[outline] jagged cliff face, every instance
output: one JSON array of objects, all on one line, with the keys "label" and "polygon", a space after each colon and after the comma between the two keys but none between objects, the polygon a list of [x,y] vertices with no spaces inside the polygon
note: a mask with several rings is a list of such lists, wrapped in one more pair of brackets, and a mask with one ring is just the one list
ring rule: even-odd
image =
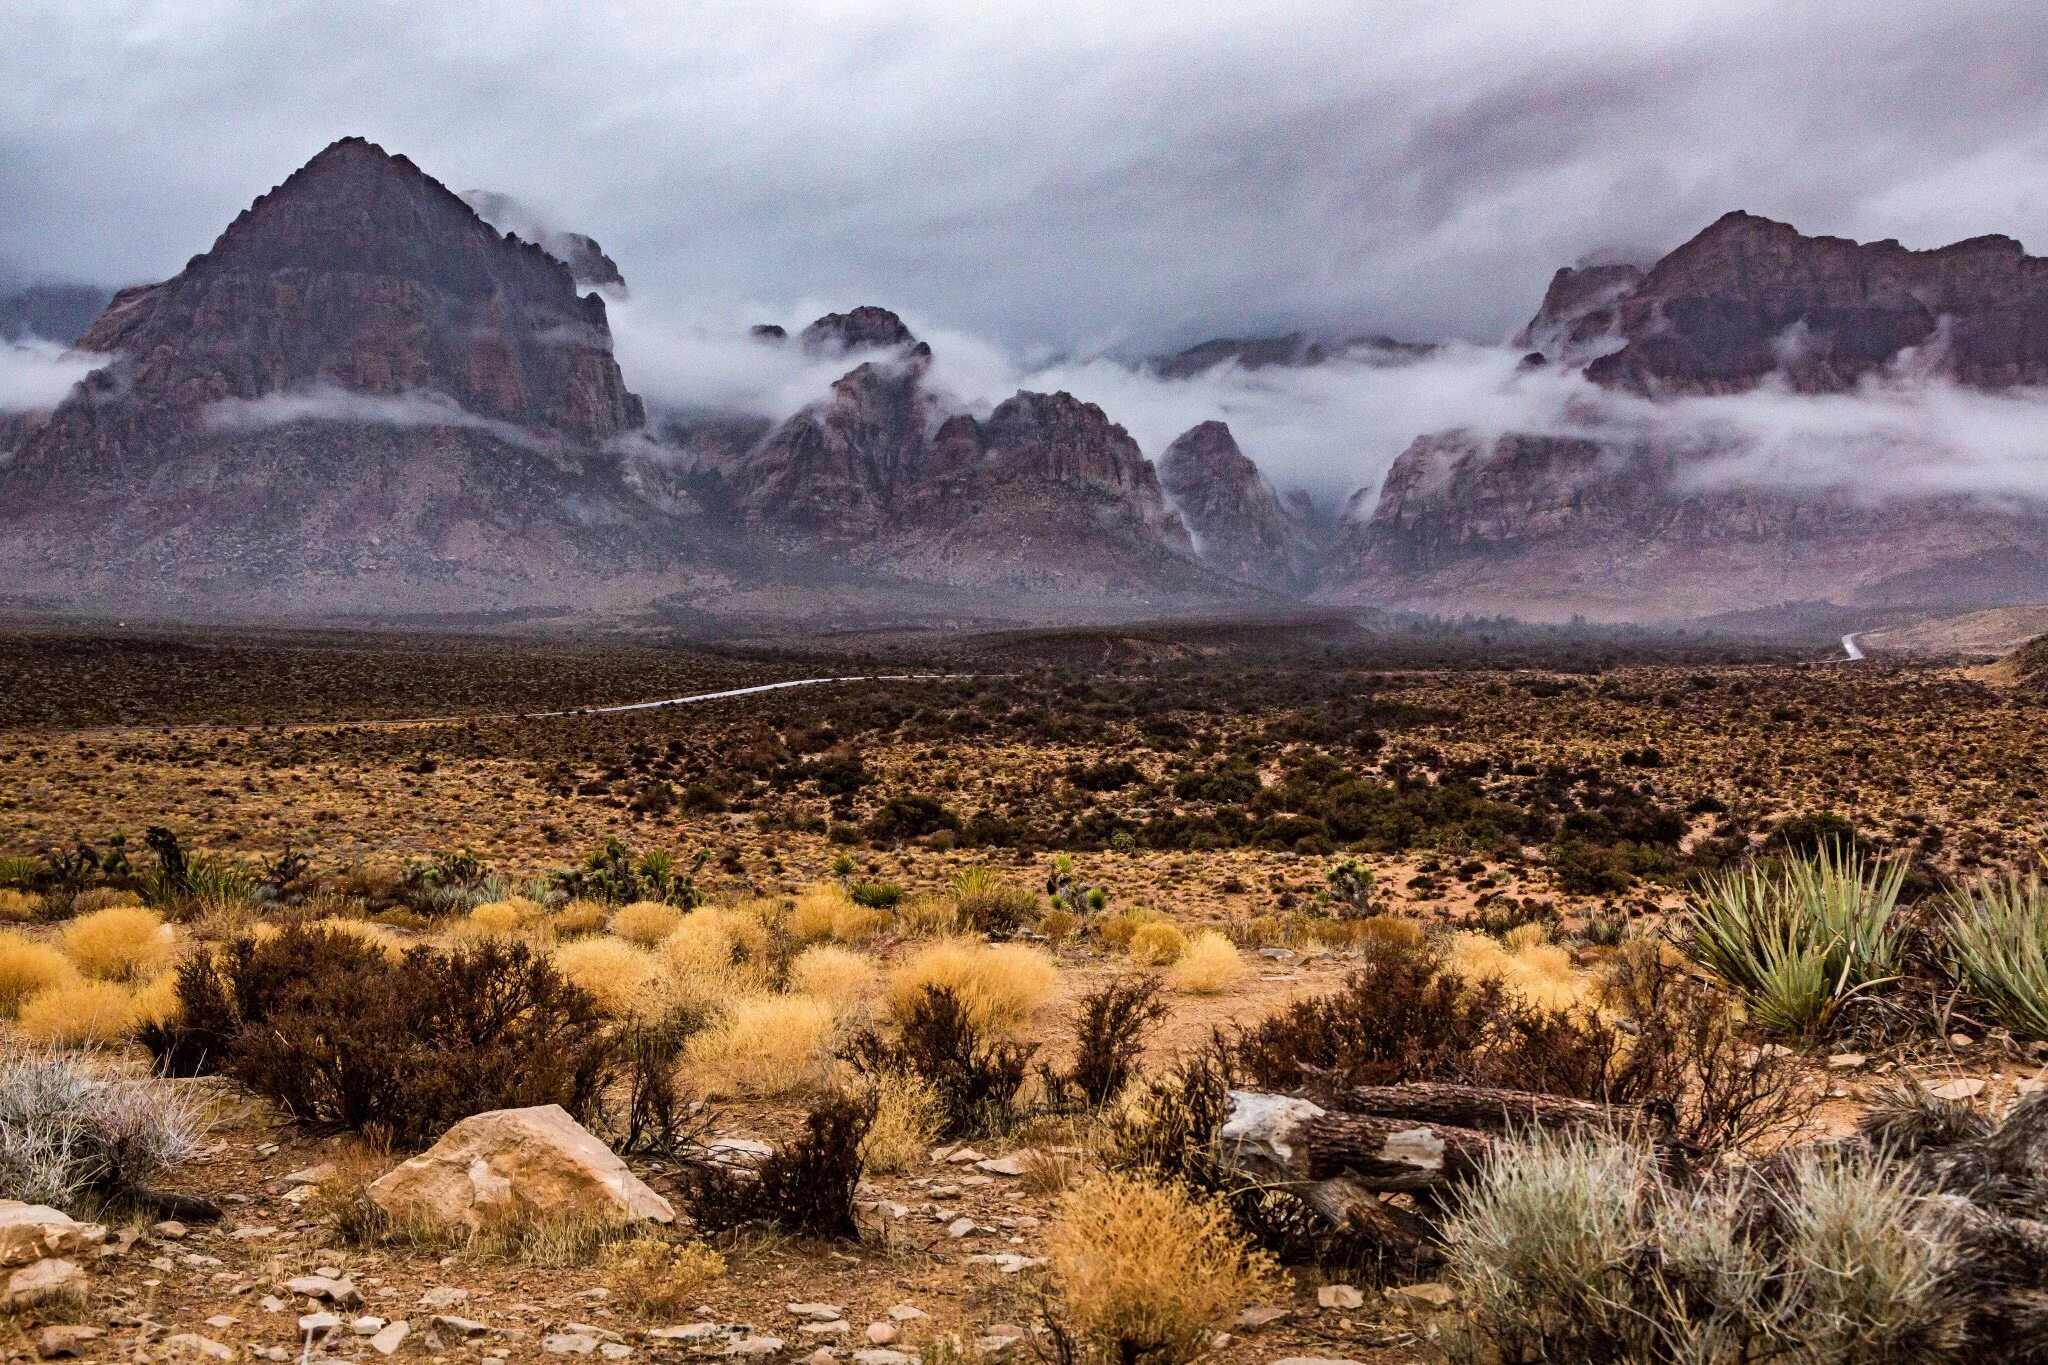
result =
[{"label": "jagged cliff face", "polygon": [[[1658,620],[1752,610],[1788,603],[1977,606],[2041,599],[2048,591],[2048,508],[2011,498],[1992,504],[1960,496],[1887,496],[1864,488],[1777,490],[1694,477],[1720,451],[1697,437],[1590,439],[1510,433],[1486,443],[1452,431],[1421,437],[1397,459],[1377,493],[1361,493],[1346,511],[1318,592],[1323,599],[1440,611],[1498,612],[1552,619]],[[2048,266],[2005,238],[1981,238],[1933,251],[1802,236],[1791,226],[1732,213],[1644,272],[1625,266],[1560,272],[1523,340],[1550,364],[1579,365],[1596,385],[1652,399],[1748,393],[1767,382],[1803,394],[1840,393],[1903,370],[1987,389],[2048,379]]]},{"label": "jagged cliff face", "polygon": [[626,283],[616,263],[593,237],[583,233],[557,229],[542,222],[526,205],[508,195],[486,190],[472,190],[463,192],[460,198],[491,226],[534,243],[568,266],[577,285],[623,299],[627,293]]},{"label": "jagged cliff face", "polygon": [[601,448],[642,421],[612,356],[602,301],[578,294],[568,268],[537,247],[498,234],[453,194],[402,158],[354,138],[334,144],[243,213],[207,252],[168,282],[123,291],[79,343],[113,357],[24,439],[0,471],[0,582],[14,595],[119,607],[132,598],[183,611],[391,611],[546,606],[625,595],[670,559],[659,528]]},{"label": "jagged cliff face", "polygon": [[1282,592],[1300,590],[1312,571],[1317,551],[1304,515],[1283,503],[1254,463],[1242,453],[1225,422],[1213,421],[1201,423],[1178,437],[1163,454],[1159,463],[1160,484],[1192,534],[1200,561],[1225,577]]}]

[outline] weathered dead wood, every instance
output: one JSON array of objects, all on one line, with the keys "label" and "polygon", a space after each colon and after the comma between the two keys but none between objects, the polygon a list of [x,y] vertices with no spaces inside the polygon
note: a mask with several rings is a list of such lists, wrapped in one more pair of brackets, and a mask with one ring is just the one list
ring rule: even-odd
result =
[{"label": "weathered dead wood", "polygon": [[1316,1213],[1346,1235],[1377,1249],[1384,1266],[1412,1276],[1425,1273],[1443,1264],[1441,1241],[1434,1226],[1406,1210],[1386,1203],[1370,1189],[1346,1177],[1338,1176],[1300,1186],[1293,1192]]},{"label": "weathered dead wood", "polygon": [[1230,1115],[1218,1133],[1226,1161],[1248,1174],[1297,1186],[1341,1176],[1370,1191],[1407,1191],[1470,1177],[1494,1141],[1489,1135],[1454,1126],[1331,1112],[1306,1099],[1248,1091],[1232,1091]]},{"label": "weathered dead wood", "polygon": [[1329,1092],[1327,1107],[1341,1112],[1493,1132],[1533,1126],[1544,1128],[1600,1127],[1623,1131],[1646,1122],[1640,1109],[1541,1093],[1441,1083],[1420,1082],[1386,1086],[1352,1086]]}]

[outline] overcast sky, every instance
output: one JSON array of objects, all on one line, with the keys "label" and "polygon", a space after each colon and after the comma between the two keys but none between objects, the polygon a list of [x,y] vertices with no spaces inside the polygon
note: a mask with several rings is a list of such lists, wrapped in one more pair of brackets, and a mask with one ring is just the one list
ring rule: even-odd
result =
[{"label": "overcast sky", "polygon": [[1297,325],[1493,342],[1527,318],[1554,268],[1587,257],[1654,256],[1736,206],[1826,232],[1926,246],[1993,231],[2048,249],[2048,18],[2037,3],[1528,3],[1404,4],[1066,0],[686,3],[295,4],[280,0],[8,0],[0,59],[0,262],[32,275],[122,283],[174,273],[243,207],[336,136],[362,133],[459,189],[497,188],[604,242],[639,295],[788,316],[800,306],[880,302],[1020,348],[1140,346]]}]

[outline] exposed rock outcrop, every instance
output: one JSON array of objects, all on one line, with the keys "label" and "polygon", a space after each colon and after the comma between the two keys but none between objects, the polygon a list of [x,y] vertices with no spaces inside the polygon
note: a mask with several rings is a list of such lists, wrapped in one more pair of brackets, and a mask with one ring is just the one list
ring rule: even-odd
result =
[{"label": "exposed rock outcrop", "polygon": [[1179,436],[1162,455],[1158,467],[1162,488],[1189,528],[1201,562],[1228,578],[1284,592],[1299,588],[1313,568],[1315,549],[1306,520],[1281,500],[1251,460],[1238,447],[1226,423],[1209,420]]},{"label": "exposed rock outcrop", "polygon": [[542,221],[529,207],[508,195],[486,190],[469,190],[460,196],[478,215],[500,231],[512,233],[539,246],[569,267],[577,285],[622,298],[627,294],[626,283],[618,267],[593,237],[582,233],[560,230]]},{"label": "exposed rock outcrop", "polygon": [[1515,339],[1515,344],[1540,354],[1546,361],[1582,364],[1626,343],[1619,333],[1619,307],[1642,280],[1643,268],[1629,263],[1561,268],[1553,278],[1536,315]]},{"label": "exposed rock outcrop", "polygon": [[888,309],[870,305],[858,307],[846,313],[828,314],[812,322],[800,335],[799,342],[807,352],[832,356],[858,350],[911,346],[917,339],[898,316]]}]

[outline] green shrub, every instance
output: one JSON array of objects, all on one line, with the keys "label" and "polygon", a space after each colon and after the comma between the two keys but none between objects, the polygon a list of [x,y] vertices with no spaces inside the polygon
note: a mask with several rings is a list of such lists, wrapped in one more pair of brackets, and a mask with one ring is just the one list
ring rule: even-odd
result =
[{"label": "green shrub", "polygon": [[1028,890],[1010,884],[992,867],[983,864],[964,868],[952,879],[951,894],[960,927],[993,937],[1009,937],[1036,913],[1037,898]]},{"label": "green shrub", "polygon": [[1983,1003],[1997,1021],[2016,1036],[2028,1039],[2048,1039],[2048,889],[2038,871],[1992,879],[1953,893],[1944,923],[1945,963],[1957,984]]}]

